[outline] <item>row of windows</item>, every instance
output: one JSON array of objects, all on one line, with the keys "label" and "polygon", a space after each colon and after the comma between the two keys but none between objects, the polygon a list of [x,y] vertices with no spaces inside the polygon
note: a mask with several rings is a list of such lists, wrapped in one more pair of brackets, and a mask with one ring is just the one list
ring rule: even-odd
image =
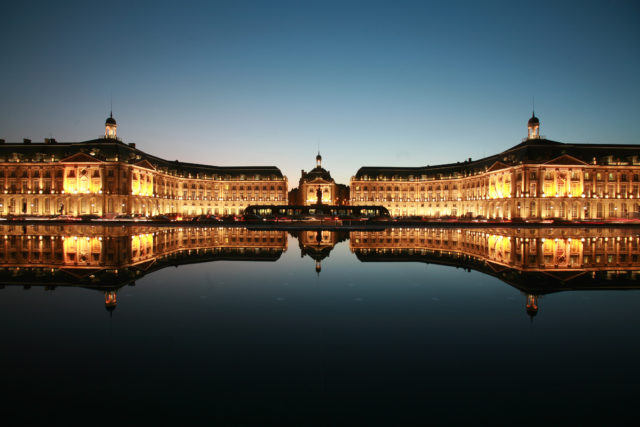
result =
[{"label": "row of windows", "polygon": [[[630,177],[633,182],[640,182],[640,174],[636,173],[600,172],[584,172],[584,180],[590,180],[595,178],[596,181],[604,181],[605,176],[608,181],[615,181],[619,178],[620,182],[628,182]],[[365,185],[361,186],[356,180],[353,185],[356,191],[362,190],[367,191],[401,191],[415,191],[419,187],[409,186],[372,185],[371,187]],[[462,189],[467,188],[480,187],[489,185],[488,179],[492,179],[509,183],[511,177],[501,175],[482,179],[482,180],[473,179],[473,183],[469,184],[462,183]],[[566,179],[566,175],[562,173],[559,174],[555,171],[544,171],[544,180],[552,180],[557,177]],[[442,185],[430,185],[426,187],[428,191],[446,191],[450,189],[447,183]],[[573,171],[570,175],[570,180],[577,181],[580,179],[580,172]],[[538,175],[537,171],[530,171],[530,180],[536,180]],[[522,176],[519,172],[517,176],[517,181],[521,181]],[[451,188],[457,191],[457,184],[452,184]],[[425,186],[420,186],[419,191],[425,192]]]}]

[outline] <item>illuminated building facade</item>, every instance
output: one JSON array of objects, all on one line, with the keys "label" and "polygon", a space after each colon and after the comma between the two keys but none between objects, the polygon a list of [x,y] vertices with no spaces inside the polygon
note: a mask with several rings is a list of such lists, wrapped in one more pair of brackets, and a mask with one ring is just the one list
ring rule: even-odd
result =
[{"label": "illuminated building facade", "polygon": [[350,204],[355,205],[379,204],[385,206],[393,216],[419,216],[440,217],[444,216],[500,218],[504,219],[521,218],[603,219],[640,217],[640,145],[586,144],[567,144],[549,140],[540,135],[540,121],[533,115],[528,123],[528,137],[521,143],[499,154],[486,158],[436,166],[416,167],[361,167],[350,183]]},{"label": "illuminated building facade", "polygon": [[0,215],[47,215],[62,214],[77,215],[140,214],[144,215],[175,214],[190,216],[205,214],[240,214],[247,205],[259,203],[287,204],[288,180],[277,167],[220,167],[165,160],[142,152],[132,143],[126,144],[117,139],[115,118],[111,115],[106,121],[104,138],[74,143],[61,143],[49,138],[42,143],[33,143],[26,138],[23,143],[10,143],[0,140]]},{"label": "illuminated building facade", "polygon": [[316,157],[316,167],[308,172],[302,170],[298,188],[291,191],[290,200],[291,204],[302,205],[306,206],[311,205],[318,204],[319,200],[322,204],[331,205],[338,204],[338,196],[337,185],[327,169],[322,168],[322,158],[319,152]]}]

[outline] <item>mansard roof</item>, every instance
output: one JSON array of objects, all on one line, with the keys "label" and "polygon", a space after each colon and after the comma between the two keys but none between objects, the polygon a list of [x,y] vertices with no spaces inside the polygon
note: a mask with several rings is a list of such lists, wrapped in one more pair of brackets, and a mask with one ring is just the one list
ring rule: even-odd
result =
[{"label": "mansard roof", "polygon": [[306,182],[312,181],[318,179],[324,180],[330,182],[334,181],[329,172],[321,167],[316,167],[308,172],[303,171],[301,179],[301,183]]},{"label": "mansard roof", "polygon": [[66,161],[82,162],[91,160],[95,162],[106,161],[118,161],[152,168],[166,172],[196,176],[200,175],[204,176],[228,178],[239,178],[243,176],[248,179],[258,176],[262,178],[282,179],[283,175],[279,168],[272,166],[216,166],[167,160],[144,152],[136,148],[134,144],[126,144],[119,140],[104,138],[97,139],[80,142],[58,142],[51,140],[40,143],[0,143],[0,162],[17,157],[22,162],[39,162],[48,161],[53,157],[59,162],[62,158]]},{"label": "mansard roof", "polygon": [[544,139],[528,139],[500,153],[474,161],[468,161],[433,166],[413,167],[361,167],[355,175],[355,179],[374,179],[378,178],[391,179],[434,179],[454,177],[489,171],[522,164],[545,165],[586,165],[595,163],[599,165],[610,164],[622,165],[640,162],[640,145],[604,144],[575,144],[565,143]]},{"label": "mansard roof", "polygon": [[90,155],[83,153],[77,153],[65,158],[60,160],[61,162],[72,163],[100,163],[102,162],[98,159]]}]

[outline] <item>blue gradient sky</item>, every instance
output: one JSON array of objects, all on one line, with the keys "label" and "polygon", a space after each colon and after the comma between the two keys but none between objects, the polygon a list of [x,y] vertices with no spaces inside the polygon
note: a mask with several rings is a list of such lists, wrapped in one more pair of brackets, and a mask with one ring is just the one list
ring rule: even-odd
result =
[{"label": "blue gradient sky", "polygon": [[534,95],[542,134],[559,141],[636,144],[640,101],[640,8],[637,2],[554,2],[329,2],[126,2],[5,4],[1,26],[0,137],[13,142],[26,137],[39,141],[52,136],[61,141],[82,141],[102,134],[111,94],[119,136],[142,150],[172,160],[221,165],[277,165],[295,187],[301,168],[312,169],[318,145],[327,167],[338,182],[346,183],[360,166],[393,165],[416,166],[452,162],[494,154],[518,143],[524,137]]}]

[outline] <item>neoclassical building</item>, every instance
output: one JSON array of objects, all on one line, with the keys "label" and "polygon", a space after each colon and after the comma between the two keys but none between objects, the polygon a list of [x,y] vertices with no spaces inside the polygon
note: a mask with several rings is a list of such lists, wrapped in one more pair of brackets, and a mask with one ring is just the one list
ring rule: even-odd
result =
[{"label": "neoclassical building", "polygon": [[640,145],[590,144],[570,144],[553,141],[540,136],[540,123],[534,114],[528,122],[528,136],[519,144],[499,154],[474,161],[470,159],[458,163],[421,167],[361,167],[350,183],[350,201],[352,205],[382,204],[395,216],[457,216],[499,218],[529,218],[602,219],[640,217]]},{"label": "neoclassical building", "polygon": [[[337,194],[337,186],[329,171],[322,167],[322,157],[319,152],[316,157],[316,167],[308,172],[301,170],[301,176],[297,190],[293,192],[295,200],[295,204],[302,205],[310,205],[317,204],[319,201],[324,204],[331,205],[336,204]],[[320,201],[318,195],[322,195]]]},{"label": "neoclassical building", "polygon": [[343,205],[348,204],[349,198],[349,188],[345,185],[341,184],[337,184],[331,176],[330,172],[322,167],[322,157],[318,151],[316,158],[316,167],[308,172],[301,170],[301,176],[298,187],[292,190],[289,194],[289,203],[293,205],[301,205],[306,206],[318,204],[319,202],[326,205]]},{"label": "neoclassical building", "polygon": [[205,214],[240,214],[247,205],[259,203],[287,204],[288,180],[276,166],[259,166],[221,167],[165,160],[141,151],[132,143],[126,144],[117,138],[117,125],[112,113],[106,121],[104,137],[82,142],[62,143],[50,138],[36,144],[27,138],[21,143],[10,143],[0,140],[0,215],[42,215],[65,214],[76,215],[137,214],[150,215],[175,213],[185,216]]}]

